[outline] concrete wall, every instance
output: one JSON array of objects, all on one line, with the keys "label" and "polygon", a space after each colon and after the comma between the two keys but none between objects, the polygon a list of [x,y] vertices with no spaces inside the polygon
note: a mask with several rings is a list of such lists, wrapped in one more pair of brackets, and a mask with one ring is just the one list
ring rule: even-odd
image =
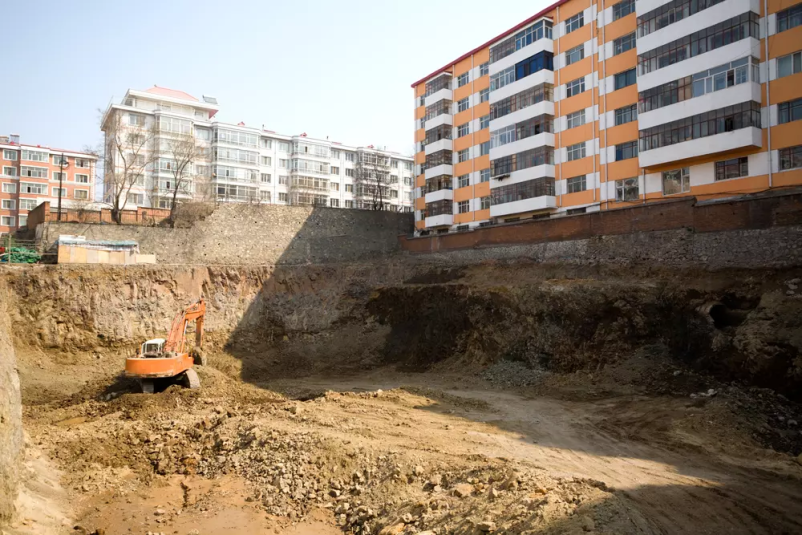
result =
[{"label": "concrete wall", "polygon": [[158,264],[248,265],[326,263],[363,261],[400,251],[398,235],[412,233],[413,215],[388,212],[265,205],[227,204],[220,206],[209,216],[188,228],[169,229],[169,228],[48,222],[38,226],[37,235],[44,248],[50,248],[61,234],[83,235],[88,239],[135,240],[139,242],[141,253],[155,255]]},{"label": "concrete wall", "polygon": [[4,283],[0,280],[0,525],[9,520],[13,512],[18,482],[18,471],[23,443],[21,413],[20,386],[14,349],[12,344],[11,331],[6,310],[8,298]]}]

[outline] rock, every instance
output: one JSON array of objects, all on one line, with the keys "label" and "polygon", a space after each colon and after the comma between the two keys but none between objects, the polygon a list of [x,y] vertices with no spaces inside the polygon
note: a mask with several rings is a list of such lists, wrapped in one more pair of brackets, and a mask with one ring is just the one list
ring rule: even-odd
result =
[{"label": "rock", "polygon": [[166,512],[164,509],[156,509],[156,510],[154,513],[155,516],[161,516],[167,513]]},{"label": "rock", "polygon": [[401,519],[405,524],[409,524],[413,522],[414,518],[411,513],[404,513],[401,518]]},{"label": "rock", "polygon": [[402,521],[402,523],[395,524],[384,528],[379,532],[379,535],[398,535],[404,531],[406,525]]},{"label": "rock", "polygon": [[424,471],[423,467],[419,465],[418,465],[413,468],[413,473],[415,476],[419,476],[423,475]]},{"label": "rock", "polygon": [[800,455],[795,458],[797,459],[795,459],[798,464],[802,465],[802,454],[800,454]]},{"label": "rock", "polygon": [[496,488],[491,488],[489,492],[489,494],[490,498],[494,499],[498,498],[499,494],[498,490],[494,489]]},{"label": "rock", "polygon": [[299,406],[297,405],[291,405],[287,410],[292,414],[298,414],[300,411],[301,410]]},{"label": "rock", "polygon": [[495,531],[496,529],[496,525],[494,522],[490,521],[484,521],[477,524],[477,528],[482,532],[486,533]]},{"label": "rock", "polygon": [[469,484],[463,483],[455,486],[453,490],[455,496],[462,498],[467,497],[471,495],[473,491],[473,486]]},{"label": "rock", "polygon": [[428,480],[428,485],[432,487],[441,486],[443,483],[443,479],[441,475],[437,474],[438,475],[434,475]]},{"label": "rock", "polygon": [[588,516],[583,516],[580,523],[582,530],[586,532],[590,532],[595,530],[595,523],[592,518]]}]

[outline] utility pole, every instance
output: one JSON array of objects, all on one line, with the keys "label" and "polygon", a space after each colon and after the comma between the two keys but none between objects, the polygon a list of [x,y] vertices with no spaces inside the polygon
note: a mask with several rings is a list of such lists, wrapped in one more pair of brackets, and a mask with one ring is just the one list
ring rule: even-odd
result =
[{"label": "utility pole", "polygon": [[60,160],[59,184],[58,205],[58,211],[57,220],[61,222],[62,210],[62,190],[64,162],[65,162],[63,152],[62,152]]}]

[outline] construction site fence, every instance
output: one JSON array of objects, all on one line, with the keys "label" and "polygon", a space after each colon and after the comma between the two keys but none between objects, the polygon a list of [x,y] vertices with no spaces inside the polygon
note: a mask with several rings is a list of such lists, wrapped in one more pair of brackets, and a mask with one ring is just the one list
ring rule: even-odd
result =
[{"label": "construction site fence", "polygon": [[27,265],[42,263],[56,263],[58,254],[56,248],[50,251],[43,251],[37,250],[37,244],[35,240],[18,239],[9,234],[4,236],[0,236],[0,266]]}]

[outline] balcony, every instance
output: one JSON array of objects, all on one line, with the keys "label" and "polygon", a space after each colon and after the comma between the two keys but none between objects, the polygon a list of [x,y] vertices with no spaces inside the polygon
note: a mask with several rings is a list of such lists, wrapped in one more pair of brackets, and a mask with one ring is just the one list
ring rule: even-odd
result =
[{"label": "balcony", "polygon": [[453,176],[453,165],[447,164],[443,164],[425,169],[425,176],[426,180],[443,175]]},{"label": "balcony", "polygon": [[496,119],[491,119],[489,126],[491,132],[507,126],[521,122],[532,117],[536,117],[542,115],[555,115],[555,105],[553,101],[544,100],[535,104],[520,109]]},{"label": "balcony", "polygon": [[453,225],[453,214],[442,214],[434,216],[425,217],[425,227],[429,228],[447,226]]},{"label": "balcony", "polygon": [[491,177],[489,184],[491,190],[502,187],[537,179],[555,177],[555,166],[551,164],[544,164],[515,171],[507,175],[501,175],[505,178],[499,178]]},{"label": "balcony", "polygon": [[556,208],[555,181],[554,177],[541,177],[523,182],[510,184],[491,190],[491,204],[490,213],[491,217],[500,217],[514,214],[545,210]]},{"label": "balcony", "polygon": [[553,70],[543,69],[530,75],[525,76],[498,89],[490,92],[489,99],[490,103],[493,104],[506,98],[517,94],[525,90],[539,85],[545,83],[554,84],[554,74]]},{"label": "balcony", "polygon": [[672,162],[681,162],[689,159],[746,148],[762,148],[762,132],[760,128],[754,127],[748,127],[688,141],[640,152],[638,157],[640,166],[646,168]]},{"label": "balcony", "polygon": [[424,121],[426,130],[430,130],[437,127],[442,125],[446,125],[453,126],[453,116],[449,113],[442,113]]},{"label": "balcony", "polygon": [[552,39],[544,37],[524,47],[517,50],[513,53],[489,65],[489,73],[491,76],[524,60],[539,52],[545,51],[553,53],[554,47]]},{"label": "balcony", "polygon": [[426,96],[424,100],[424,105],[428,107],[436,103],[441,100],[453,100],[453,93],[451,89],[447,88],[443,88],[430,95]]},{"label": "balcony", "polygon": [[544,132],[539,134],[530,136],[507,143],[498,147],[494,147],[490,149],[490,161],[522,152],[528,150],[543,146],[549,146],[554,147],[554,134],[549,132]]},{"label": "balcony", "polygon": [[425,146],[425,153],[427,156],[442,150],[453,150],[453,143],[451,139],[442,139],[430,143]]},{"label": "balcony", "polygon": [[555,209],[557,206],[555,196],[543,196],[491,206],[490,213],[490,217],[503,217],[508,215],[532,212]]},{"label": "balcony", "polygon": [[434,202],[446,200],[453,201],[453,190],[449,188],[450,189],[442,189],[426,193],[425,196],[425,203],[429,204]]}]

